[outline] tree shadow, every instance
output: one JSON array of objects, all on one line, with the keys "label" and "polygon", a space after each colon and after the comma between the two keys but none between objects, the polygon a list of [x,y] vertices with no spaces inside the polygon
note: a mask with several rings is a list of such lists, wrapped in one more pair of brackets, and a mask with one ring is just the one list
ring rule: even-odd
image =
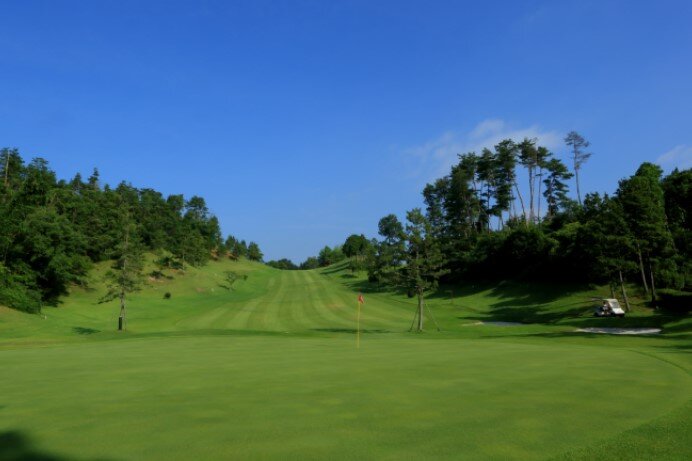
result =
[{"label": "tree shadow", "polygon": [[[686,338],[688,342],[685,344],[680,344],[661,346],[657,346],[659,347],[667,349],[673,349],[682,351],[687,352],[692,350],[692,344],[689,343],[689,338]],[[670,339],[672,338],[667,338]]]},{"label": "tree shadow", "polygon": [[[9,431],[0,432],[0,460],[7,461],[75,461],[75,458],[70,458],[53,454],[34,448],[32,442],[29,437],[19,431],[13,430]],[[99,461],[105,461],[103,458]]]},{"label": "tree shadow", "polygon": [[98,330],[90,328],[76,326],[72,328],[73,333],[75,333],[81,335],[89,335],[101,332],[101,330]]},{"label": "tree shadow", "polygon": [[[692,333],[692,325],[683,323],[678,325],[671,325],[670,327],[666,327],[666,333]],[[678,321],[683,319],[686,317],[681,317],[677,315],[673,315],[668,317],[671,322]],[[666,316],[665,312],[662,316]]]},{"label": "tree shadow", "polygon": [[324,268],[320,270],[320,273],[327,275],[335,274],[344,270],[347,269],[348,263],[349,262],[340,262],[328,267]]},{"label": "tree shadow", "polygon": [[544,309],[540,306],[532,305],[521,307],[516,306],[510,307],[491,308],[488,313],[472,316],[460,316],[459,319],[481,321],[500,321],[513,322],[525,324],[554,324],[559,322],[564,325],[566,319],[573,319],[578,320],[581,326],[583,318],[579,316],[584,315],[584,307],[580,306],[565,310],[556,311]]},{"label": "tree shadow", "polygon": [[[316,328],[311,331],[325,332],[338,333],[344,333],[355,334],[359,331],[357,329],[349,328]],[[382,329],[361,329],[359,333],[391,333],[391,331]]]}]

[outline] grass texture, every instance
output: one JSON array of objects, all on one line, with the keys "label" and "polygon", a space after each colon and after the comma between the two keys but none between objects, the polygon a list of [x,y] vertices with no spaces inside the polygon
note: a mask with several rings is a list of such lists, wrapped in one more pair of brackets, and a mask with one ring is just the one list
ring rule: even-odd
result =
[{"label": "grass texture", "polygon": [[[154,279],[128,302],[127,332],[116,332],[118,303],[97,304],[104,289],[99,281],[105,267],[95,270],[90,290],[76,288],[61,307],[44,309],[45,318],[0,308],[0,460],[328,459],[441,460],[449,459],[556,460],[692,459],[690,439],[691,343],[689,319],[655,314],[640,305],[619,324],[663,328],[661,336],[621,337],[574,333],[577,327],[618,325],[618,319],[592,319],[590,296],[605,296],[597,289],[519,285],[444,287],[427,302],[442,331],[429,320],[426,333],[409,333],[415,302],[399,293],[381,290],[340,266],[318,271],[281,271],[245,261],[223,261]],[[364,292],[360,348],[356,349],[357,292]],[[229,288],[224,282],[227,270],[248,276]],[[520,326],[499,326],[481,323],[499,320],[525,323]]]}]

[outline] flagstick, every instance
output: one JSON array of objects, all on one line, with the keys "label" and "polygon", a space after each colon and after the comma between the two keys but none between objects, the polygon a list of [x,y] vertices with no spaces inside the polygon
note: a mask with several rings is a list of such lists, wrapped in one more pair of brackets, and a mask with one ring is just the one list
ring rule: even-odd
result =
[{"label": "flagstick", "polygon": [[361,304],[362,303],[358,302],[357,313],[357,349],[359,349],[360,341],[360,308]]}]

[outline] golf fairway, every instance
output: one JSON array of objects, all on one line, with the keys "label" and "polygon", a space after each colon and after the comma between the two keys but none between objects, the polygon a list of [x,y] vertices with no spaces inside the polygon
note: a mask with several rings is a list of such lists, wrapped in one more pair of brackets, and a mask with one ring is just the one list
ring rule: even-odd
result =
[{"label": "golf fairway", "polygon": [[[192,459],[519,459],[687,459],[690,454],[688,413],[691,384],[689,354],[679,338],[622,338],[567,334],[562,327],[536,325],[511,329],[488,326],[466,327],[459,310],[431,300],[443,332],[407,333],[412,313],[411,302],[389,293],[366,294],[360,350],[355,345],[356,294],[339,276],[316,272],[285,272],[247,265],[248,279],[234,291],[215,289],[214,265],[141,292],[131,303],[128,333],[113,333],[115,305],[95,305],[95,292],[76,293],[44,320],[34,317],[7,331],[0,345],[0,437],[4,459],[149,460]],[[161,299],[163,290],[174,292],[171,301]],[[16,314],[4,312],[4,320]]]}]

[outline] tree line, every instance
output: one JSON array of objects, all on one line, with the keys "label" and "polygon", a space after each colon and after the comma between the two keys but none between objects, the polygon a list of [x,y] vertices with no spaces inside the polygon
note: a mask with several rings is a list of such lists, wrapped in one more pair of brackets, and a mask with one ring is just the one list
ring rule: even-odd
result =
[{"label": "tree line", "polygon": [[[692,241],[689,218],[692,214],[692,170],[675,170],[665,177],[661,168],[651,163],[643,163],[632,176],[620,180],[615,194],[588,193],[582,198],[579,183],[579,171],[591,155],[588,142],[575,131],[564,138],[570,153],[569,166],[534,139],[503,140],[493,147],[460,155],[448,174],[426,185],[422,192],[424,207],[408,211],[404,223],[395,215],[384,216],[378,223],[379,239],[368,239],[362,235],[352,235],[338,248],[353,270],[367,270],[370,282],[404,287],[411,296],[418,295],[422,310],[423,294],[441,282],[454,283],[469,280],[499,281],[505,279],[610,284],[613,289],[624,288],[624,281],[637,282],[654,301],[656,289],[665,287],[689,291]],[[569,185],[573,178],[577,189],[576,200],[571,198]],[[317,258],[318,265],[334,262]]]},{"label": "tree line", "polygon": [[170,267],[199,266],[213,257],[246,258],[261,261],[263,257],[258,245],[253,242],[247,243],[232,236],[222,239],[219,221],[209,210],[204,199],[196,195],[186,200],[183,195],[165,195],[151,188],[136,188],[124,181],[114,188],[102,183],[97,169],[85,180],[79,173],[70,180],[58,179],[44,158],[35,158],[27,164],[16,149],[0,148],[0,304],[31,312],[39,312],[42,305],[55,305],[71,284],[85,285],[87,273],[94,263],[113,259],[116,270],[127,260],[133,265],[139,258],[122,258],[127,254],[140,254],[147,251],[159,253],[161,264]]}]

